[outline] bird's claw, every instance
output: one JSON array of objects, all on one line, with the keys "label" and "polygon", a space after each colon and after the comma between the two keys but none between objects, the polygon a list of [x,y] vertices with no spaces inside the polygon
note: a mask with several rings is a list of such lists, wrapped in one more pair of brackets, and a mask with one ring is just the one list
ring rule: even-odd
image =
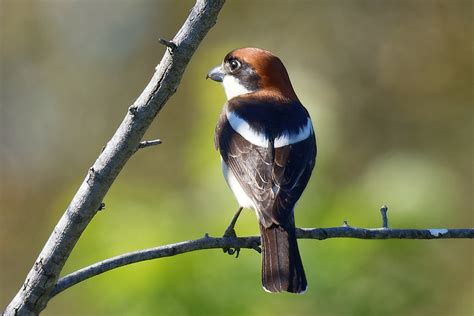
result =
[{"label": "bird's claw", "polygon": [[[234,255],[235,253],[235,258],[239,258],[240,248],[232,248],[224,247],[223,250],[223,252],[228,254],[229,255]],[[235,231],[233,227],[228,227],[225,232],[223,236],[225,238],[237,238],[236,232]]]},{"label": "bird's claw", "polygon": [[240,248],[223,248],[224,253],[226,253],[230,255],[234,255],[234,254],[236,255],[235,258],[239,258]]}]

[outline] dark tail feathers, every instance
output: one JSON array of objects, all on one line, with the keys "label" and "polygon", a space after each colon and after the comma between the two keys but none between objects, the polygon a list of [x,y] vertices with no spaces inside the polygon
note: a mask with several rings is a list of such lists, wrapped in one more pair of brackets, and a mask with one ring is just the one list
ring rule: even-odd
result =
[{"label": "dark tail feathers", "polygon": [[299,252],[294,227],[286,228],[274,224],[267,228],[260,224],[262,248],[262,284],[265,290],[269,292],[280,292],[284,291],[302,294],[307,290],[307,281]]}]

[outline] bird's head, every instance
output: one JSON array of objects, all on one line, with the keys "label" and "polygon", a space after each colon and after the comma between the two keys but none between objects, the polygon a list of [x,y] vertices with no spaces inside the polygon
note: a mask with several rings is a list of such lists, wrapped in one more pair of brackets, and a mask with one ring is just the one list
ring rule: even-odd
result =
[{"label": "bird's head", "polygon": [[270,52],[262,49],[254,48],[241,48],[232,51],[226,55],[222,64],[214,68],[208,73],[206,77],[223,84],[228,100],[238,96],[243,96],[256,93],[263,96],[267,95],[292,100],[298,100],[292,86],[287,72],[281,60]]}]

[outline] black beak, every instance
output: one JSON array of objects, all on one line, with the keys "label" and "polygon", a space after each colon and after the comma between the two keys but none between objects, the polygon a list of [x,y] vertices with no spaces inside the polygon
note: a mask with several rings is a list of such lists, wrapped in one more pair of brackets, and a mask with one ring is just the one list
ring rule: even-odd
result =
[{"label": "black beak", "polygon": [[222,82],[225,75],[226,74],[222,71],[221,66],[217,66],[210,71],[209,72],[206,77],[206,79],[210,78],[212,80],[218,82]]}]

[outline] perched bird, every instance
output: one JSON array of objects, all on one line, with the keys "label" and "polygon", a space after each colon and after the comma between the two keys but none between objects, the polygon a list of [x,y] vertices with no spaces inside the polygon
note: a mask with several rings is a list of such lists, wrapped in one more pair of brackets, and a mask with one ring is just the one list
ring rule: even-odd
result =
[{"label": "perched bird", "polygon": [[307,282],[298,247],[295,231],[294,209],[308,182],[315,164],[316,152],[316,141],[310,116],[295,94],[287,72],[280,59],[268,51],[256,48],[241,48],[230,52],[225,57],[223,63],[210,71],[207,77],[222,84],[228,99],[219,118],[215,133],[215,145],[221,155],[223,174],[240,207],[227,231],[232,231],[242,208],[250,208],[254,210],[259,221],[262,247],[262,285],[267,292],[281,292],[304,293],[307,288]]}]

